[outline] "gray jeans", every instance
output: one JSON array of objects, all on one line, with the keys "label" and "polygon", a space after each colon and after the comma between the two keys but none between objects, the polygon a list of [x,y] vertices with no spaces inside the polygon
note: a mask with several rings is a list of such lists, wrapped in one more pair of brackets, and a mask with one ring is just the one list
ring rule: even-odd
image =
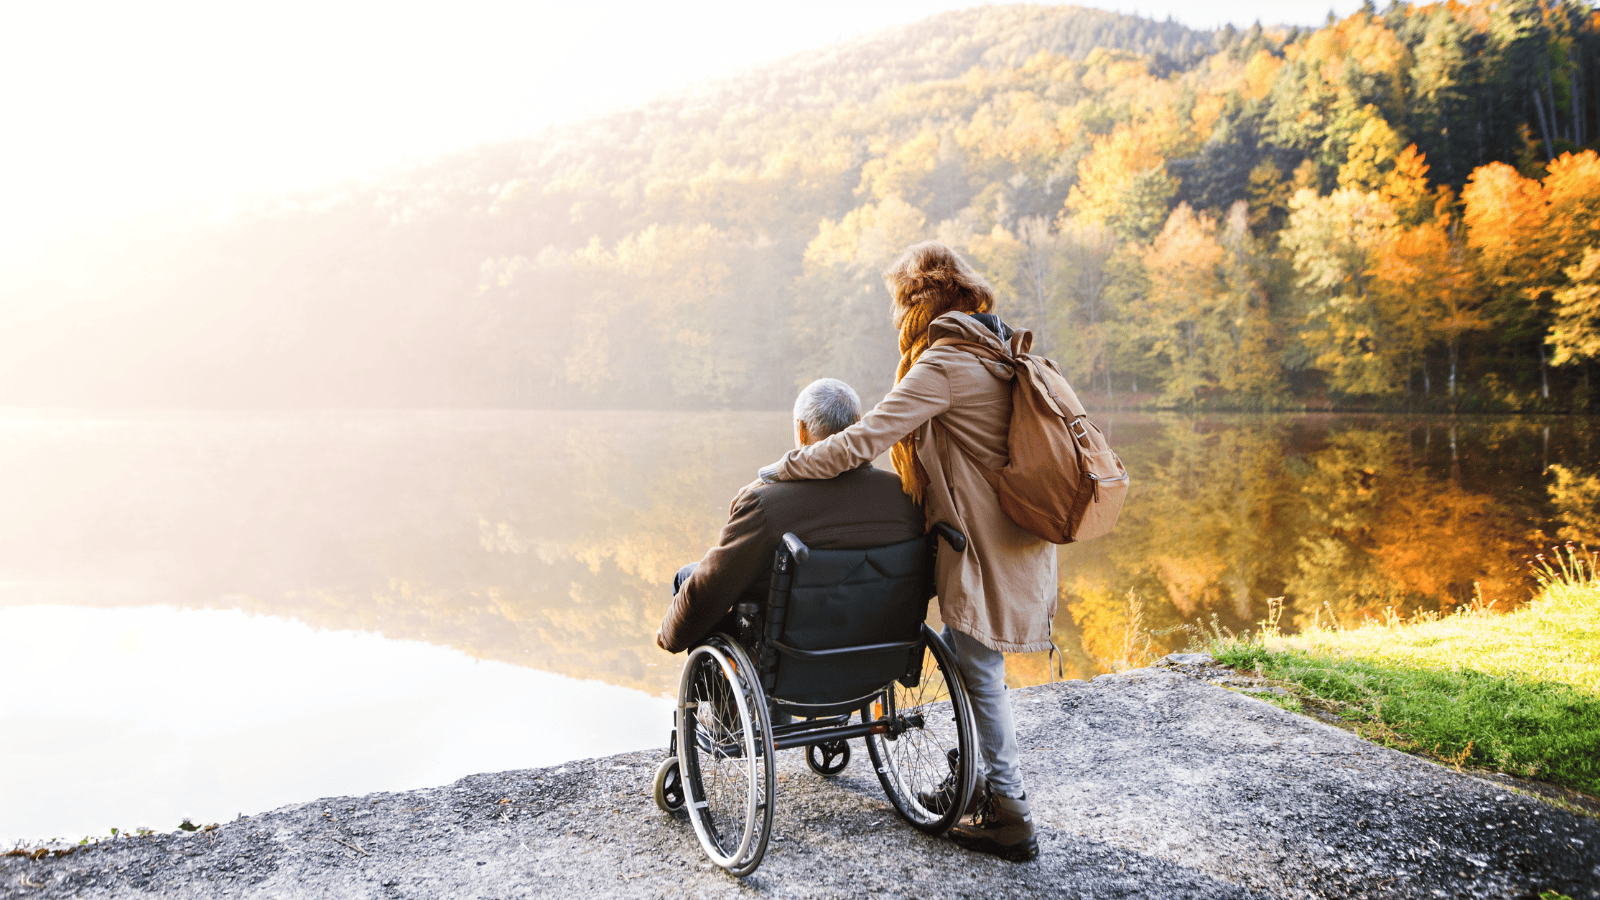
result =
[{"label": "gray jeans", "polygon": [[1005,670],[1003,653],[989,648],[970,636],[946,626],[940,636],[954,652],[971,700],[982,764],[980,770],[985,776],[992,791],[1013,798],[1024,796],[1013,717],[1004,678]]}]

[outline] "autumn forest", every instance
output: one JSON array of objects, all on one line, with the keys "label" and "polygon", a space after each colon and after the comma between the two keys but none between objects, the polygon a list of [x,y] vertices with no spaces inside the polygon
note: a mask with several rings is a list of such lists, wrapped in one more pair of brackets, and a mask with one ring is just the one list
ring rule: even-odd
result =
[{"label": "autumn forest", "polygon": [[314,192],[243,199],[223,215],[182,210],[109,227],[90,245],[5,272],[6,291],[30,311],[0,334],[0,402],[87,405],[489,406],[551,408],[781,408],[799,384],[824,373],[851,380],[869,400],[889,387],[896,351],[879,272],[908,242],[935,237],[963,250],[999,288],[1003,317],[1034,332],[1098,405],[1217,409],[1351,408],[1480,411],[1593,411],[1600,322],[1600,13],[1574,0],[1513,0],[1369,8],[1315,30],[1252,27],[1209,32],[1076,7],[1008,6],[957,11],[769,64],[520,141],[480,146]]}]

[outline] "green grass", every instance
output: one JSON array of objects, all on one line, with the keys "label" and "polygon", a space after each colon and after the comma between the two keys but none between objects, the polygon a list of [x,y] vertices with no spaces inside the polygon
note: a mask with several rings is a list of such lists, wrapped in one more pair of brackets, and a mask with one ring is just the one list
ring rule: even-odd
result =
[{"label": "green grass", "polygon": [[1360,734],[1381,743],[1462,766],[1491,768],[1600,795],[1600,587],[1593,553],[1568,547],[1544,565],[1541,594],[1530,604],[1502,616],[1480,606],[1456,615],[1406,623],[1368,624],[1354,629],[1325,624],[1294,635],[1281,635],[1269,624],[1253,638],[1212,640],[1211,651],[1219,660],[1242,670],[1254,670],[1297,691],[1287,708],[1315,705],[1334,710]]}]

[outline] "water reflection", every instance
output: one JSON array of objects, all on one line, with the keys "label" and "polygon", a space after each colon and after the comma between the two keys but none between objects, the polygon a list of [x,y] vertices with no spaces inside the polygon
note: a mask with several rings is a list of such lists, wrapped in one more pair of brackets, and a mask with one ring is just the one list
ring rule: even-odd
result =
[{"label": "water reflection", "polygon": [[[651,643],[673,571],[713,542],[735,492],[790,443],[787,413],[477,412],[26,414],[0,420],[0,607],[49,606],[108,610],[151,606],[241,611],[460,650],[475,657],[664,695],[673,686],[677,665]],[[1480,593],[1508,607],[1530,596],[1522,559],[1556,539],[1600,538],[1600,466],[1592,420],[1288,416],[1189,417],[1120,415],[1103,417],[1134,478],[1134,490],[1113,537],[1061,550],[1061,609],[1056,635],[1071,678],[1183,645],[1199,622],[1240,629],[1262,618],[1268,597],[1286,597],[1288,624],[1452,607]],[[1046,656],[1015,657],[1015,683],[1047,680]],[[90,756],[109,757],[133,737],[109,732]],[[159,687],[181,706],[195,674]],[[52,690],[32,671],[20,676],[30,695]],[[5,754],[35,746],[7,729]],[[242,666],[223,657],[211,668],[243,679]],[[98,726],[72,727],[73,742],[89,744]],[[85,659],[68,641],[58,649],[65,661]],[[8,620],[7,631],[42,629]]]},{"label": "water reflection", "polygon": [[16,606],[0,610],[0,715],[0,755],[6,774],[0,794],[0,842],[53,835],[71,838],[145,826],[169,831],[185,817],[205,823],[326,796],[434,786],[472,773],[531,767],[661,744],[671,720],[670,702],[632,690],[470,657],[458,651],[353,632],[318,631],[299,623],[229,611],[187,611],[156,607],[104,610]]},{"label": "water reflection", "polygon": [[1525,559],[1559,539],[1593,542],[1600,536],[1600,496],[1592,420],[1570,418],[1541,421],[1511,418],[1460,420],[1335,416],[1156,417],[1125,418],[1112,427],[1138,491],[1112,539],[1064,550],[1062,590],[1075,624],[1057,632],[1084,668],[1117,660],[1131,622],[1138,617],[1157,650],[1177,649],[1198,624],[1241,630],[1265,618],[1267,598],[1284,596],[1289,630],[1319,619],[1346,622],[1454,608],[1479,596],[1505,610],[1527,600],[1532,586]]}]

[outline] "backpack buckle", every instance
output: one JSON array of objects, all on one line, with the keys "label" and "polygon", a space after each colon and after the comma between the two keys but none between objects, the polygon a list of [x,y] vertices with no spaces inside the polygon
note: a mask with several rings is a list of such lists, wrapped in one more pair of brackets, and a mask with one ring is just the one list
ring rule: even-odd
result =
[{"label": "backpack buckle", "polygon": [[1084,419],[1080,417],[1072,420],[1069,426],[1069,432],[1080,441],[1085,441],[1087,438],[1087,429],[1084,423]]}]

